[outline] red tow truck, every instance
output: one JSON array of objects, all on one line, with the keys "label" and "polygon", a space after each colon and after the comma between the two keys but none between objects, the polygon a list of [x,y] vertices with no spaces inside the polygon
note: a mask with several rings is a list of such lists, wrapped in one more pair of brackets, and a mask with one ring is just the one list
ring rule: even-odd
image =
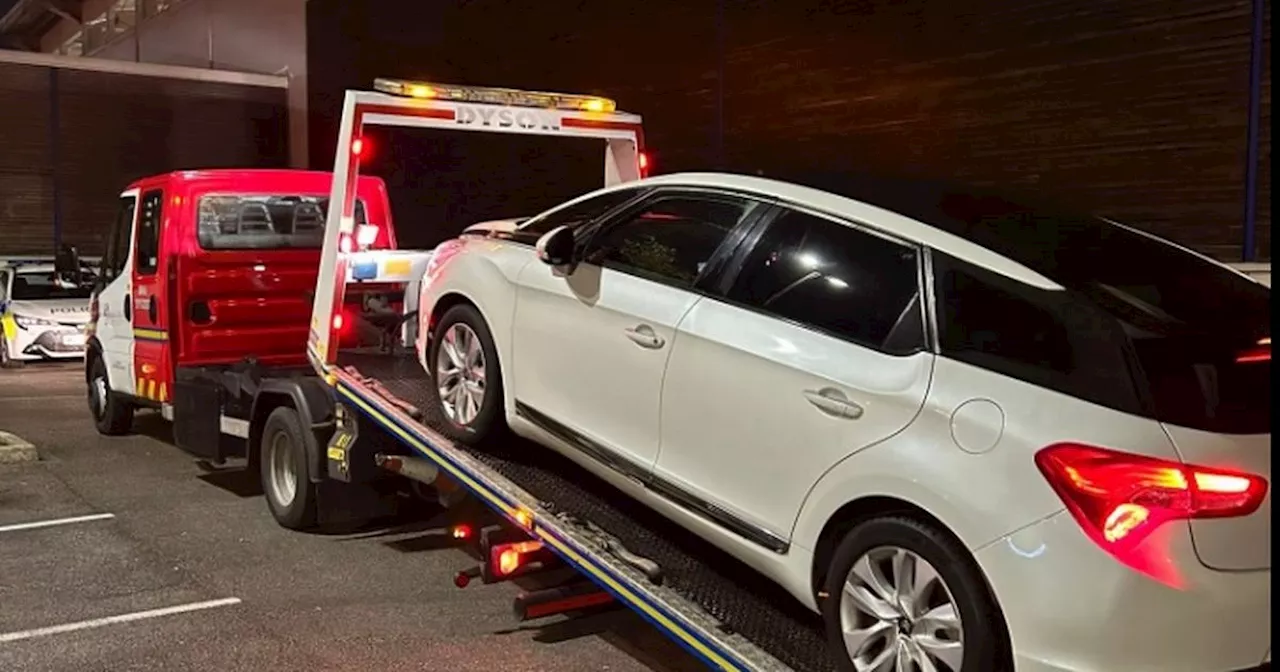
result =
[{"label": "red tow truck", "polygon": [[[451,535],[481,559],[453,577],[458,587],[568,569],[569,581],[521,593],[513,605],[519,620],[613,605],[629,608],[711,668],[723,670],[828,670],[831,662],[819,623],[752,570],[628,499],[571,463],[524,443],[482,450],[447,440],[429,411],[433,389],[412,348],[399,348],[415,338],[417,288],[435,252],[396,249],[382,183],[361,175],[365,133],[372,127],[534,136],[597,145],[603,154],[601,187],[637,179],[646,173],[641,117],[617,110],[613,100],[592,96],[379,79],[373,90],[346,92],[333,174],[307,174],[305,186],[266,185],[263,175],[247,176],[236,189],[204,174],[139,183],[125,192],[96,301],[86,371],[91,409],[103,434],[126,432],[134,408],[154,407],[173,420],[178,447],[213,462],[240,456],[259,471],[270,510],[282,527],[304,529],[331,521],[363,520],[386,511],[387,490],[411,482],[422,486],[453,513]],[[318,239],[308,218],[304,245],[297,237],[298,211],[270,245],[222,250],[218,236],[250,236],[257,219],[231,215],[215,198],[263,193],[300,195],[326,214]],[[371,348],[351,333],[355,321],[378,325],[392,336],[390,347]]]},{"label": "red tow truck", "polygon": [[[286,399],[236,385],[213,387],[191,383],[192,375],[228,367],[310,372],[305,353],[311,304],[323,241],[332,175],[318,171],[223,169],[173,172],[137,180],[122,192],[90,308],[85,368],[90,408],[100,433],[112,435],[129,431],[136,409],[155,408],[172,421],[178,446],[216,461],[244,453],[254,411],[269,414],[271,405]],[[344,245],[369,249],[394,249],[395,240],[385,183],[375,177],[361,177],[355,184],[353,233]],[[306,405],[309,393],[292,386],[283,396]],[[232,411],[212,418],[199,411],[206,403]],[[359,313],[362,295],[353,295],[345,314]],[[385,284],[370,289],[395,293],[403,287]],[[72,270],[78,262],[64,254],[59,261]],[[343,336],[356,337],[351,328]]]}]

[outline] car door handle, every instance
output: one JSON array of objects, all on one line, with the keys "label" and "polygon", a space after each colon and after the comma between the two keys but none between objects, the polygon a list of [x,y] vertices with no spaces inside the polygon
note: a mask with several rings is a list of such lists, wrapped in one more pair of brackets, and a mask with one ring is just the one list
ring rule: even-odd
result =
[{"label": "car door handle", "polygon": [[836,418],[855,420],[862,417],[864,410],[862,406],[850,400],[840,391],[834,388],[827,387],[817,390],[807,390],[803,392],[806,400],[824,413]]},{"label": "car door handle", "polygon": [[640,346],[651,349],[660,349],[665,343],[665,339],[655,333],[651,326],[641,324],[635,327],[625,329],[624,332],[628,338]]}]

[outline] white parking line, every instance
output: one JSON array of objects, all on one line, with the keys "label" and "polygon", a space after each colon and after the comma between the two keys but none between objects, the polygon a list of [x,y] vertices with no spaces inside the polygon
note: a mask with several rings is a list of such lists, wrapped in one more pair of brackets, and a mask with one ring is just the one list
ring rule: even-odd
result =
[{"label": "white parking line", "polygon": [[64,525],[85,522],[110,519],[114,518],[114,514],[110,513],[101,513],[57,519],[14,524],[0,526],[0,533],[34,529]]},{"label": "white parking line", "polygon": [[242,600],[233,597],[181,605],[89,620],[35,629],[0,634],[0,644],[40,637],[148,619],[239,604]]}]

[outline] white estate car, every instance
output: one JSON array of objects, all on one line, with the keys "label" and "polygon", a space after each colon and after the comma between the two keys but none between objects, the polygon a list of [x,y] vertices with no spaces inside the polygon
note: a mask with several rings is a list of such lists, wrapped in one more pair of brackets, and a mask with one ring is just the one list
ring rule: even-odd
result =
[{"label": "white estate car", "polygon": [[0,261],[0,366],[11,367],[26,361],[46,359],[73,359],[83,357],[85,346],[84,328],[90,317],[91,284],[69,285],[58,280],[54,264],[40,262]]},{"label": "white estate car", "polygon": [[846,670],[1220,672],[1258,668],[1270,659],[1270,289],[1196,253],[1108,221],[1019,205],[998,197],[934,186],[831,180],[803,185],[729,174],[676,174],[596,191],[520,224],[495,224],[441,245],[423,281],[419,351],[453,438],[474,443],[495,440],[507,429],[563,453],[622,490],[754,567],[824,617],[839,667]]}]

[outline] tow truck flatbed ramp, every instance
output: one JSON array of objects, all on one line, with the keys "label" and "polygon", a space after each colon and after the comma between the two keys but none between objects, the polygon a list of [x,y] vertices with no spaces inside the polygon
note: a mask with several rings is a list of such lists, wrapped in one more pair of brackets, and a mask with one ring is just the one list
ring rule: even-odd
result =
[{"label": "tow truck flatbed ramp", "polygon": [[[441,422],[431,398],[435,388],[413,355],[341,353],[332,375],[341,401],[442,468],[481,500],[517,524],[532,520],[533,534],[574,567],[714,669],[733,670],[789,670],[820,672],[832,670],[820,621],[769,580],[603,482],[569,460],[535,444],[514,437],[501,447],[482,450],[449,441],[432,428]],[[627,549],[661,565],[662,585],[656,585],[635,568],[611,555],[603,546],[608,536],[616,538]]]}]

